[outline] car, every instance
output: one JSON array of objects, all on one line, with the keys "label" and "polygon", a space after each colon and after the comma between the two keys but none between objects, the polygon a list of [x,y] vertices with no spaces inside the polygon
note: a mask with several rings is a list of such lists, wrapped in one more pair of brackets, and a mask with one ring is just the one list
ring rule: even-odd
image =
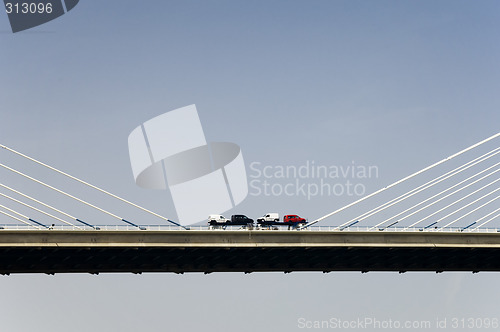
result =
[{"label": "car", "polygon": [[253,225],[254,221],[254,220],[244,215],[232,215],[231,218],[230,224],[233,225],[240,225],[249,226]]},{"label": "car", "polygon": [[213,214],[215,215],[209,215],[208,218],[208,224],[211,225],[219,225],[228,223],[230,220],[226,218],[222,215],[218,214]]},{"label": "car", "polygon": [[285,215],[283,219],[284,224],[285,223],[298,224],[304,224],[307,222],[306,219],[299,217],[301,216],[295,215]]},{"label": "car", "polygon": [[280,218],[278,213],[268,213],[259,218],[257,220],[258,223],[269,222],[279,222]]}]

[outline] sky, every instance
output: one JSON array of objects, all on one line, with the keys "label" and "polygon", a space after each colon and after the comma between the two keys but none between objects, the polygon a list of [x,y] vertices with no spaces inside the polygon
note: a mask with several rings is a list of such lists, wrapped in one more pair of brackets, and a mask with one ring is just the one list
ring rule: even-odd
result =
[{"label": "sky", "polygon": [[[256,168],[283,166],[299,167],[313,161],[315,165],[377,167],[377,176],[349,178],[368,194],[498,132],[500,101],[500,2],[494,1],[160,1],[155,2],[82,0],[72,11],[49,23],[13,35],[6,14],[0,16],[0,59],[3,64],[0,77],[0,143],[22,152],[170,218],[177,218],[169,192],[141,189],[135,185],[128,154],[127,137],[134,128],[153,117],[187,105],[196,104],[207,142],[234,142],[241,147],[249,178],[260,190],[265,179],[257,176]],[[496,273],[328,273],[243,273],[187,274],[16,275],[0,277],[2,331],[127,331],[202,330],[279,331],[302,330],[300,321],[361,319],[431,321],[435,330],[436,320],[446,319],[450,330],[453,319],[483,318],[500,319],[496,309],[499,293]],[[256,217],[268,212],[293,213],[313,220],[359,198],[355,195],[264,195],[251,188],[247,199],[225,215],[241,213]],[[0,150],[1,162],[27,172],[143,224],[162,223]],[[2,183],[17,186],[99,224],[116,223],[2,170]],[[470,156],[469,160],[498,146],[498,139]],[[342,216],[324,223],[338,225],[349,217]],[[269,179],[279,187],[294,179]],[[352,215],[361,214],[368,205],[355,210]],[[304,183],[317,183],[309,177]],[[368,327],[349,330],[373,330]]]}]

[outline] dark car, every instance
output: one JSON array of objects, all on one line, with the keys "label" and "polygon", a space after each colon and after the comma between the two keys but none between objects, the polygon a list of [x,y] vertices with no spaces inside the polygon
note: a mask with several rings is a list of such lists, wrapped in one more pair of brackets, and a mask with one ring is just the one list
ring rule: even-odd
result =
[{"label": "dark car", "polygon": [[230,224],[233,225],[253,225],[254,221],[254,220],[244,215],[232,215]]}]

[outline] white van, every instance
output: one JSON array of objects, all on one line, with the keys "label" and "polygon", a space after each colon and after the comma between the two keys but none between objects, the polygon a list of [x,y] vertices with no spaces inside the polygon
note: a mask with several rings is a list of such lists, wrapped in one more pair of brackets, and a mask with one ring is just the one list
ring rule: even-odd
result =
[{"label": "white van", "polygon": [[220,224],[224,224],[230,221],[227,219],[222,215],[209,215],[208,218],[208,223],[209,225]]},{"label": "white van", "polygon": [[280,218],[278,213],[268,213],[262,216],[262,217],[257,219],[257,222],[279,222]]}]

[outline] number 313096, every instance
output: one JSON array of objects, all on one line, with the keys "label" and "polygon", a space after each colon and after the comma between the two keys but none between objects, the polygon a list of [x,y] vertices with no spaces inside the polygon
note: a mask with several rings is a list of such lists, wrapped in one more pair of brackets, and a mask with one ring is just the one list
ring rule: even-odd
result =
[{"label": "number 313096", "polygon": [[15,13],[16,14],[20,13],[25,14],[29,14],[27,13],[33,14],[37,13],[40,14],[46,13],[48,14],[52,13],[52,3],[46,3],[48,4],[40,3],[20,3],[22,4],[17,3],[11,4],[13,3],[6,3],[6,10],[7,14]]}]

